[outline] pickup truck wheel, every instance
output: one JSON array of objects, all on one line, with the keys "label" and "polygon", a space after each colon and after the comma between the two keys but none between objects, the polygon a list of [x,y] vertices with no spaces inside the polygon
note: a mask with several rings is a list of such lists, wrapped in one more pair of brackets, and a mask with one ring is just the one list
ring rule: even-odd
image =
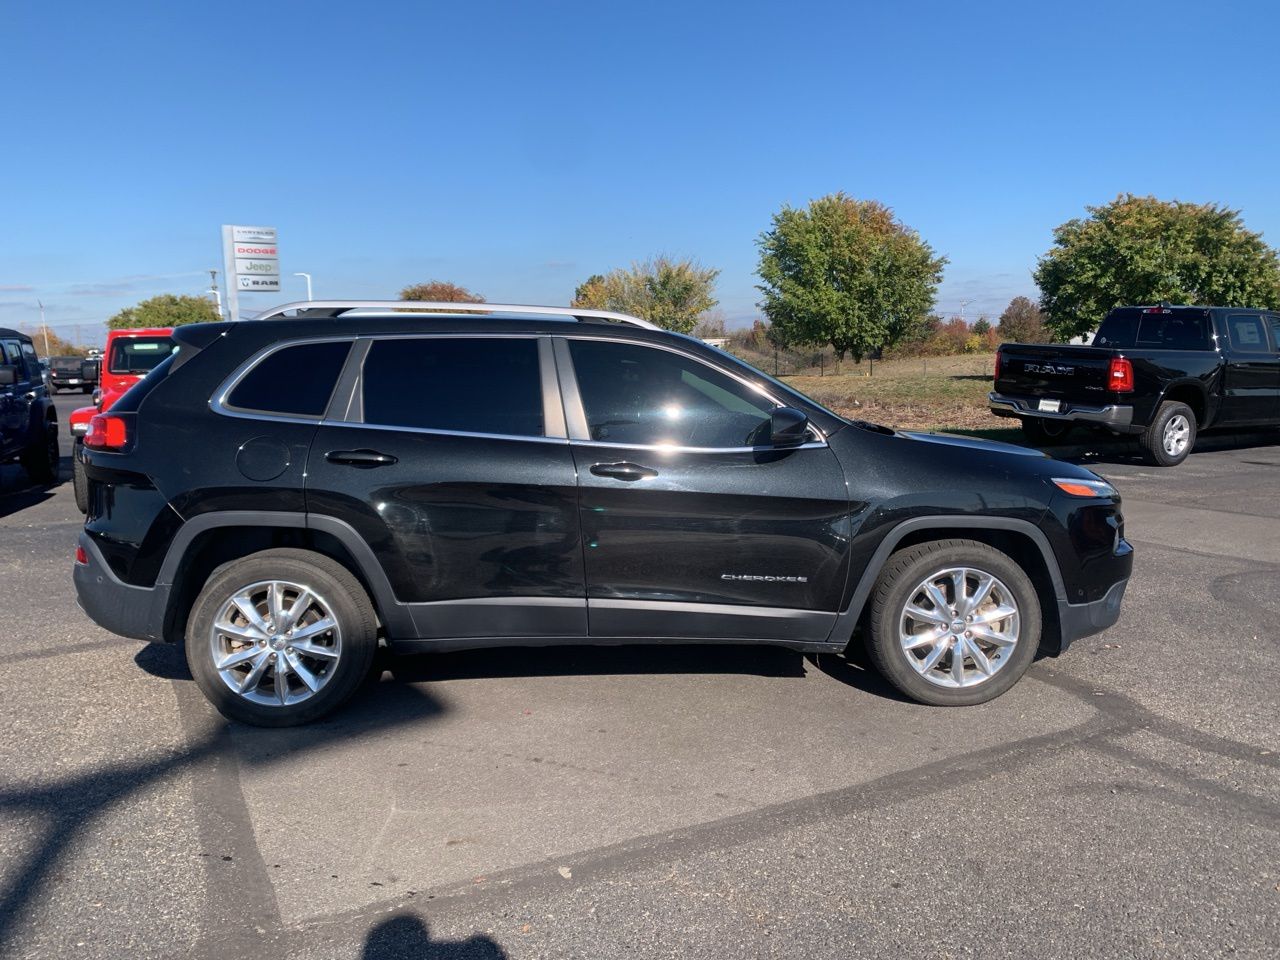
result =
[{"label": "pickup truck wheel", "polygon": [[1178,466],[1187,458],[1194,446],[1197,432],[1195,413],[1185,404],[1174,401],[1165,401],[1159,407],[1154,418],[1142,435],[1141,442],[1146,459],[1154,465],[1166,467]]},{"label": "pickup truck wheel", "polygon": [[298,549],[271,549],[231,562],[210,578],[191,609],[186,636],[186,658],[201,693],[227,718],[258,726],[277,727],[303,724],[329,713],[350,698],[369,671],[377,646],[376,620],[372,604],[358,581],[340,564],[320,554]]},{"label": "pickup truck wheel", "polygon": [[83,445],[83,440],[77,438],[73,445],[72,459],[73,489],[76,506],[82,514],[87,514],[89,508],[88,497],[88,481],[86,471],[81,458]]},{"label": "pickup truck wheel", "polygon": [[940,540],[907,548],[890,556],[872,595],[867,646],[872,660],[887,680],[908,697],[928,705],[951,706],[979,704],[999,696],[1016,683],[1033,661],[1041,634],[1041,610],[1038,595],[1026,573],[1007,555],[986,544],[969,540]]},{"label": "pickup truck wheel", "polygon": [[46,421],[43,439],[23,452],[20,457],[22,465],[29,476],[35,483],[47,485],[57,481],[60,464],[60,455],[56,423]]},{"label": "pickup truck wheel", "polygon": [[1030,417],[1022,417],[1021,422],[1023,433],[1029,443],[1034,446],[1044,446],[1062,443],[1070,432],[1073,426],[1072,422],[1068,420],[1053,420]]}]

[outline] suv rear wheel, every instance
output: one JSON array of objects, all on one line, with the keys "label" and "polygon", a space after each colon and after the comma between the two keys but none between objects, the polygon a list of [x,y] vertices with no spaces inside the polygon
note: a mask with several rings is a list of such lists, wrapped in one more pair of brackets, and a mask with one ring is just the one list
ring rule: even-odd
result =
[{"label": "suv rear wheel", "polygon": [[225,717],[254,725],[277,727],[305,723],[331,712],[348,699],[368,673],[377,645],[375,613],[367,595],[350,571],[323,555],[296,549],[271,549],[231,562],[211,577],[195,602],[188,620],[185,653],[198,687]]},{"label": "suv rear wheel", "polygon": [[38,442],[23,452],[20,457],[22,465],[33,482],[40,484],[52,484],[57,481],[60,463],[60,455],[56,422],[48,421],[45,425],[44,435]]},{"label": "suv rear wheel", "polygon": [[969,540],[940,540],[903,549],[889,558],[872,596],[868,650],[879,671],[900,691],[918,702],[933,705],[970,705],[992,700],[1013,686],[1033,661],[1041,634],[1041,609],[1036,590],[1025,572],[1007,555],[986,544]]}]

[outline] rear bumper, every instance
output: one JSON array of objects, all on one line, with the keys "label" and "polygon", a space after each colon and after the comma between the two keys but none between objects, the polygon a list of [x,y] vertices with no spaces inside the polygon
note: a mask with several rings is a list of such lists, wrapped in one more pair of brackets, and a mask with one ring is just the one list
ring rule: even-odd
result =
[{"label": "rear bumper", "polygon": [[1060,652],[1065,651],[1070,644],[1076,640],[1102,632],[1116,623],[1119,618],[1123,599],[1129,579],[1127,577],[1113,585],[1103,597],[1095,602],[1080,604],[1058,603],[1060,630]]},{"label": "rear bumper", "polygon": [[1068,404],[1062,412],[1055,413],[1043,412],[1037,409],[1038,398],[1032,398],[1003,395],[993,391],[989,393],[989,405],[993,414],[1004,417],[1033,417],[1045,419],[1094,423],[1124,433],[1136,432],[1141,429],[1133,427],[1134,408],[1130,405],[1115,404],[1100,406]]},{"label": "rear bumper", "polygon": [[123,582],[116,577],[89,536],[81,532],[78,543],[86,552],[88,563],[74,565],[73,578],[80,607],[98,625],[111,632],[128,638],[149,641],[163,640],[163,624],[170,589],[168,585],[157,585],[151,588],[134,586]]}]

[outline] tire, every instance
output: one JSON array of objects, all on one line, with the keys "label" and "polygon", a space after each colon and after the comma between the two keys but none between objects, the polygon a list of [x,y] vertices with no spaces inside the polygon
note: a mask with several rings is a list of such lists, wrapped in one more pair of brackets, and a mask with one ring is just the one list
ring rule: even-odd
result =
[{"label": "tire", "polygon": [[[888,559],[872,595],[866,645],[871,659],[883,676],[900,692],[921,703],[939,706],[972,705],[992,700],[1011,688],[1029,668],[1038,648],[1042,626],[1040,599],[1029,577],[1013,559],[985,543],[969,540],[938,540],[899,550]],[[966,611],[962,605],[946,608],[936,620],[911,618],[908,606],[920,613],[932,612],[937,607],[920,588],[935,578],[942,579],[941,597],[954,605],[954,581],[942,573],[963,569],[964,596],[971,599],[988,577],[993,579],[984,600],[972,615],[977,623],[965,620]],[[917,643],[909,650],[902,634],[920,637],[937,632],[944,619],[948,621],[936,643]],[[981,618],[994,616],[1011,605],[1014,612],[980,627]],[[963,649],[959,673],[963,684],[956,683],[954,650]],[[971,652],[975,645],[991,672],[987,675]]]},{"label": "tire", "polygon": [[24,451],[20,456],[21,464],[33,482],[43,485],[51,485],[57,482],[60,465],[60,452],[58,443],[57,424],[51,421],[46,421],[43,440]]},{"label": "tire", "polygon": [[1186,404],[1175,401],[1165,401],[1159,406],[1153,419],[1141,436],[1140,441],[1147,462],[1161,467],[1172,467],[1181,464],[1194,448],[1197,432],[1197,424],[1194,412]]},{"label": "tire", "polygon": [[83,394],[88,394],[92,392],[92,387],[87,386],[82,387],[80,392]]},{"label": "tire", "polygon": [[1073,422],[1068,420],[1053,420],[1031,417],[1022,417],[1021,422],[1023,435],[1031,446],[1050,446],[1064,442],[1074,426]]},{"label": "tire", "polygon": [[87,515],[89,507],[89,501],[88,480],[85,468],[81,458],[83,444],[82,440],[78,439],[73,443],[72,462],[72,472],[73,488],[75,503],[80,512]]},{"label": "tire", "polygon": [[[361,585],[345,567],[326,556],[300,549],[270,549],[236,560],[217,570],[200,591],[187,621],[186,659],[199,689],[221,714],[229,719],[265,728],[304,724],[332,712],[350,698],[369,671],[377,646],[375,610]],[[302,629],[328,618],[336,628],[303,637],[282,633],[270,634],[254,626],[232,605],[232,598],[247,591],[260,624],[272,623],[268,596],[272,582],[308,590],[313,601],[297,618]],[[286,589],[281,598],[280,612],[287,614],[299,594]],[[300,663],[316,684],[314,690],[295,666]],[[282,696],[276,665],[285,662]],[[247,694],[234,691],[229,684],[249,685]],[[227,657],[240,656],[240,662],[227,668]],[[224,671],[215,664],[215,654],[223,657]],[[236,637],[222,631],[236,630]]]}]

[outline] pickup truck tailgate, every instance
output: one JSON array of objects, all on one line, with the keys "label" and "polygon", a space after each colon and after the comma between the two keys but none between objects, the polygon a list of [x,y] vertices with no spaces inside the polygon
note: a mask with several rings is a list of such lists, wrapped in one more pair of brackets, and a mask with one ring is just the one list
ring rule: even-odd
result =
[{"label": "pickup truck tailgate", "polygon": [[997,392],[1004,395],[1026,398],[1043,398],[1095,405],[1107,402],[1111,361],[1116,352],[1109,349],[1082,346],[1005,344],[1000,349],[1000,371],[994,385]]}]

